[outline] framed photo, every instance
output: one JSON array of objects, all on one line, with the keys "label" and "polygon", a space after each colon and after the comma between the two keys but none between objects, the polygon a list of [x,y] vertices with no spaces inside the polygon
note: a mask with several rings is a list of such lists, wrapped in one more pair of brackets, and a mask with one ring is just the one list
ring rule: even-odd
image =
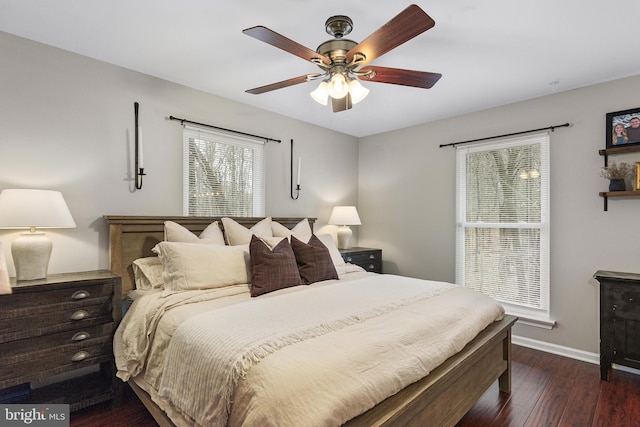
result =
[{"label": "framed photo", "polygon": [[640,107],[622,111],[606,113],[606,148],[612,148],[620,146],[636,145],[640,144]]}]

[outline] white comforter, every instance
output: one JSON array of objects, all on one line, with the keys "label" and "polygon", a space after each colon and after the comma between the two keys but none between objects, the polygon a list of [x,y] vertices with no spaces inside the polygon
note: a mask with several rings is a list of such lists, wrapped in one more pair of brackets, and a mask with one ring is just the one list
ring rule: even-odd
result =
[{"label": "white comforter", "polygon": [[[138,299],[123,321],[116,335],[115,345],[118,376],[126,380],[133,377],[168,414],[177,425],[258,425],[263,426],[340,425],[426,375],[447,358],[459,351],[487,325],[503,316],[502,307],[489,298],[468,289],[448,284],[394,276],[353,273],[340,275],[342,279],[323,282],[305,287],[291,288],[251,299],[245,285],[203,292],[185,292],[163,298],[157,293]],[[232,358],[230,364],[221,363],[228,356]]]}]

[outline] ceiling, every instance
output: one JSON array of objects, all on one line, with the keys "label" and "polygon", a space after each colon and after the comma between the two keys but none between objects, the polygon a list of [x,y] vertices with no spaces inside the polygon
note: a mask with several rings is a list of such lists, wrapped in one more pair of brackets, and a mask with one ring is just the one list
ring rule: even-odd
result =
[{"label": "ceiling", "polygon": [[371,90],[369,96],[350,110],[336,113],[312,100],[309,95],[318,82],[309,82],[259,95],[246,94],[245,90],[318,71],[316,65],[243,34],[244,28],[263,25],[313,50],[321,43],[331,38],[324,30],[325,19],[334,15],[347,15],[354,21],[354,29],[347,38],[360,42],[410,4],[379,0],[355,1],[263,0],[172,0],[0,0],[0,30],[307,122],[358,137],[365,136],[629,76],[640,74],[640,49],[637,36],[640,17],[640,0],[545,0],[525,1],[503,0],[433,0],[415,2],[436,21],[435,27],[373,61],[372,65],[436,72],[444,75],[435,86],[429,90],[371,82],[363,84]]}]

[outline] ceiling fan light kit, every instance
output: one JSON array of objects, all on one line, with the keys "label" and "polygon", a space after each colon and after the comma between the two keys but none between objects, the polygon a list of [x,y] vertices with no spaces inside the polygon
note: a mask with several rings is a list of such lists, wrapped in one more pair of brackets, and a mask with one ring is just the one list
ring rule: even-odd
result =
[{"label": "ceiling fan light kit", "polygon": [[324,72],[305,75],[245,91],[251,94],[259,94],[314,80],[321,79],[320,85],[310,94],[313,99],[322,105],[327,105],[329,96],[332,100],[332,108],[334,112],[347,110],[367,96],[370,90],[360,84],[360,80],[430,89],[440,78],[442,74],[385,67],[367,66],[368,63],[431,28],[435,25],[435,21],[416,5],[411,5],[360,43],[342,38],[350,33],[353,28],[353,22],[349,17],[342,15],[332,16],[325,23],[326,32],[335,38],[323,43],[314,51],[263,26],[258,26],[242,30],[245,34],[295,55],[318,66]]},{"label": "ceiling fan light kit", "polygon": [[322,81],[316,89],[310,93],[311,96],[314,100],[322,105],[326,106],[328,102],[329,93],[328,88],[328,84],[326,81]]}]

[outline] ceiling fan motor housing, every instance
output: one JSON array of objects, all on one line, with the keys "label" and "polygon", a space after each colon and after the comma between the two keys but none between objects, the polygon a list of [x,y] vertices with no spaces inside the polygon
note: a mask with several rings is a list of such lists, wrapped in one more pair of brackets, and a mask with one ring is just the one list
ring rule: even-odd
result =
[{"label": "ceiling fan motor housing", "polygon": [[318,46],[316,52],[322,55],[326,56],[331,59],[331,64],[340,63],[346,63],[346,53],[358,44],[352,40],[344,39],[333,39],[325,42]]}]

